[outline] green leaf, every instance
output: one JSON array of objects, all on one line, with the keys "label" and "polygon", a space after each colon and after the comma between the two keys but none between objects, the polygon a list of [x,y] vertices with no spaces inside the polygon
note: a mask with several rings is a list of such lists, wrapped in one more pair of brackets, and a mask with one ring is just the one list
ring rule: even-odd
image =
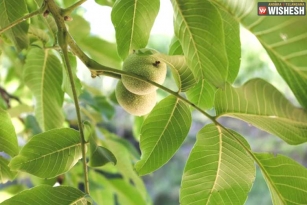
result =
[{"label": "green leaf", "polygon": [[4,184],[5,183],[9,181],[12,181],[15,177],[17,173],[13,171],[12,172],[8,166],[9,162],[9,161],[0,156],[0,183]]},{"label": "green leaf", "polygon": [[191,114],[188,106],[183,102],[173,96],[169,96],[161,101],[155,106],[153,110],[148,116],[145,120],[143,124],[141,129],[140,146],[142,153],[141,160],[136,163],[135,168],[139,175],[144,175],[152,172],[159,168],[170,160],[170,159],[180,147],[187,135],[189,131],[191,124]]},{"label": "green leaf", "polygon": [[145,48],[147,44],[152,26],[158,13],[160,5],[160,0],[127,0],[125,1],[121,0],[117,0],[113,7],[111,15],[112,22],[114,26],[116,32],[117,48],[119,54],[122,59],[124,59],[134,50],[141,48]]},{"label": "green leaf", "polygon": [[99,167],[104,165],[110,162],[111,162],[114,164],[116,164],[117,161],[115,157],[112,152],[105,148],[101,146],[95,146],[97,147],[93,150],[92,151],[91,156],[90,154],[89,166],[94,167]]},{"label": "green leaf", "polygon": [[16,106],[11,108],[8,111],[7,109],[8,114],[12,117],[10,118],[18,117],[23,113],[32,113],[33,111],[33,107],[30,106],[25,104],[20,104]]},{"label": "green leaf", "polygon": [[[121,60],[118,55],[116,49],[116,45],[113,43],[108,42],[98,37],[92,36],[87,36],[87,37],[77,42],[80,47],[83,51],[87,53],[95,60],[99,63],[103,64],[103,65],[112,67],[116,68],[120,68],[121,66]],[[96,46],[91,46],[91,45],[95,45]]]},{"label": "green leaf", "polygon": [[133,134],[135,140],[138,141],[140,140],[141,130],[142,125],[146,117],[144,116],[134,116],[134,121],[132,130]]},{"label": "green leaf", "polygon": [[44,50],[37,48],[33,48],[28,53],[24,69],[24,79],[26,84],[30,89],[34,95],[36,100],[35,115],[43,131],[50,130],[50,129],[62,127],[64,119],[62,111],[63,98],[64,94],[61,88],[62,80],[62,66],[58,58],[53,54],[51,50]]},{"label": "green leaf", "polygon": [[[244,204],[247,198],[247,195],[251,188],[255,177],[255,168],[253,159],[248,155],[243,147],[227,132],[218,127],[216,127],[212,124],[210,124],[201,129],[198,134],[196,143],[191,152],[185,167],[180,193],[180,204],[184,205],[191,204],[195,205],[212,204]],[[248,147],[250,149],[245,139],[233,131],[229,130],[232,134],[241,139]]]},{"label": "green leaf", "polygon": [[221,15],[223,21],[224,35],[226,50],[228,62],[228,72],[227,81],[231,83],[235,80],[238,74],[240,66],[241,50],[240,33],[240,29],[239,24],[234,17],[225,10],[223,9],[219,9],[219,11]]},{"label": "green leaf", "polygon": [[104,186],[104,189],[108,189],[113,191],[112,192],[116,194],[119,204],[128,205],[144,205],[148,204],[139,192],[139,190],[130,183],[121,179],[112,179],[108,180],[102,175],[96,172],[90,172],[90,179],[93,179],[100,184]]},{"label": "green leaf", "polygon": [[[99,113],[100,113],[108,119],[110,120],[114,115],[115,113],[115,109],[113,105],[109,102],[110,100],[104,96],[101,95],[100,92],[96,94],[97,93],[91,93],[93,94],[91,95],[88,91],[90,90],[88,89],[87,89],[80,95],[80,99],[90,106],[96,111]],[[92,96],[92,95],[94,95],[94,97]]]},{"label": "green leaf", "polygon": [[4,152],[11,156],[12,157],[17,155],[19,151],[17,137],[12,123],[10,117],[8,113],[0,108],[0,143],[0,152]]},{"label": "green leaf", "polygon": [[193,103],[198,106],[202,109],[206,110],[212,108],[214,104],[215,93],[217,89],[217,88],[210,84],[208,81],[204,80],[200,80],[195,86],[186,92],[187,96],[188,99]]},{"label": "green leaf", "polygon": [[36,119],[33,115],[27,115],[25,119],[24,118],[24,123],[27,133],[29,130],[31,134],[34,135],[41,133],[42,133],[42,131]]},{"label": "green leaf", "polygon": [[229,85],[225,86],[225,88],[217,91],[215,102],[215,106],[216,112],[219,117],[224,116],[228,116],[241,119],[255,126],[279,137],[290,144],[299,144],[307,141],[307,114],[305,110],[294,107],[276,88],[275,89],[272,85],[261,79],[253,79],[241,87],[237,88],[234,88]]},{"label": "green leaf", "polygon": [[228,63],[226,53],[224,40],[223,25],[222,19],[220,14],[216,7],[212,5],[209,1],[199,0],[190,1],[182,0],[172,0],[174,11],[174,18],[175,34],[179,40],[188,63],[188,67],[193,71],[194,75],[199,79],[204,79],[209,81],[213,85],[217,87],[222,87],[226,80]]},{"label": "green leaf", "polygon": [[111,151],[104,147],[100,146],[99,147],[92,136],[90,139],[90,155],[88,165],[92,167],[99,167],[111,162],[112,162],[115,166],[117,162],[116,158]]},{"label": "green leaf", "polygon": [[[97,174],[93,175],[90,171],[90,185],[91,183],[90,190],[90,195],[91,197],[97,204],[102,205],[112,205],[116,204],[114,194],[110,187],[104,187],[98,177],[95,177],[99,175]],[[94,186],[93,187],[93,183],[99,184],[99,186],[98,188]]]},{"label": "green leaf", "polygon": [[171,43],[170,44],[169,51],[169,55],[184,55],[184,53],[182,49],[181,45],[177,37],[175,35],[172,39]]},{"label": "green leaf", "polygon": [[[46,44],[47,47],[56,45],[57,41],[56,39],[57,31],[57,26],[54,19],[52,15],[45,16],[43,15],[35,15],[37,16],[32,16],[30,20],[31,24],[30,25],[30,30],[32,26],[38,29],[39,29],[45,33],[45,34],[38,32],[39,33],[38,37],[41,38],[42,36],[46,37],[46,35],[48,36],[48,40]],[[34,0],[30,1],[26,1],[29,12],[33,12],[40,8],[42,5],[44,1],[45,0]]]},{"label": "green leaf", "polygon": [[[77,72],[77,61],[76,56],[70,53],[68,53],[68,55],[70,63],[71,68],[73,73],[73,77],[75,85],[76,92],[78,97],[81,93],[82,91],[82,86],[81,82],[77,76],[76,74]],[[71,98],[72,99],[74,99],[73,96],[72,90],[69,78],[67,68],[66,70],[66,66],[64,70],[63,68],[63,81],[61,86],[63,91],[68,94]]]},{"label": "green leaf", "polygon": [[83,129],[85,141],[88,142],[89,140],[92,136],[94,132],[94,129],[89,121],[84,121],[83,124]]},{"label": "green leaf", "polygon": [[[0,0],[0,27],[3,28],[9,25],[14,21],[23,16],[25,16],[28,12],[25,0],[14,1],[10,0]],[[9,39],[13,42],[15,46],[19,51],[25,48],[27,48],[29,43],[27,34],[29,26],[28,22],[24,21],[5,32]]]},{"label": "green leaf", "polygon": [[155,54],[152,55],[156,56],[168,65],[172,70],[175,81],[179,89],[179,91],[184,92],[188,90],[195,85],[196,81],[195,77],[193,73],[189,68],[186,61],[185,57],[181,55],[170,56],[159,53]]},{"label": "green leaf", "polygon": [[[263,16],[259,17],[257,14],[258,11],[257,4],[260,0],[256,1],[244,0],[235,0],[231,1],[225,0],[213,0],[216,2],[227,10],[248,29],[255,35],[267,51],[278,71],[288,84],[298,100],[303,107],[307,108],[307,47],[304,45],[307,45],[307,23],[306,25],[307,16]],[[276,2],[272,0],[270,2]],[[278,2],[284,2],[280,0]]]},{"label": "green leaf", "polygon": [[139,159],[140,157],[141,156],[137,146],[135,146],[135,144],[124,138],[118,136],[113,138],[112,139],[112,140],[117,142],[121,144],[122,145],[124,145],[125,149],[129,152],[130,156],[130,158],[134,161],[135,159]]},{"label": "green leaf", "polygon": [[[87,21],[82,17],[78,15],[73,15],[74,20],[72,21],[67,23],[69,26],[69,30],[72,36],[76,41],[78,45],[82,50],[88,54],[96,61],[104,65],[116,68],[120,68],[121,66],[121,60],[117,53],[116,44],[108,42],[96,36],[92,36],[90,33],[90,23]],[[82,29],[80,31],[80,27],[81,25]],[[96,46],[91,46],[94,45]]]},{"label": "green leaf", "polygon": [[112,7],[114,4],[116,0],[95,0],[96,3],[101,5],[104,6],[108,6]]},{"label": "green leaf", "polygon": [[19,154],[10,161],[9,167],[14,170],[18,170],[23,171],[42,178],[51,178],[57,176],[66,172],[76,164],[78,160],[82,157],[81,150],[81,145],[79,133],[78,131],[68,128],[62,128],[60,129],[55,129],[33,136],[29,141],[22,149]]},{"label": "green leaf", "polygon": [[37,39],[39,40],[45,45],[50,39],[47,33],[43,30],[39,28],[37,28],[34,26],[30,25],[28,33],[29,34],[33,36]]},{"label": "green leaf", "polygon": [[[5,110],[7,109],[7,104],[6,101],[3,98],[0,98],[0,108]],[[0,53],[1,56],[1,53]],[[1,51],[0,51],[1,52]]]},{"label": "green leaf", "polygon": [[63,186],[53,187],[46,185],[41,185],[31,189],[23,191],[9,199],[1,203],[1,205],[10,205],[14,204],[23,205],[43,205],[41,204],[48,205],[87,205],[88,200],[88,196],[79,190],[72,187],[67,186]]},{"label": "green leaf", "polygon": [[47,15],[49,16],[45,17],[41,15],[39,15],[39,22],[43,22],[43,28],[45,28],[46,33],[49,34],[50,40],[53,40],[52,42],[50,41],[50,45],[56,45],[57,41],[57,35],[58,29],[54,19],[52,16],[53,15]]},{"label": "green leaf", "polygon": [[293,160],[285,156],[280,155],[274,156],[273,154],[265,153],[254,153],[255,157],[258,159],[257,162],[262,171],[262,173],[270,190],[273,204],[277,205],[284,204],[307,204],[307,200],[306,196],[307,192],[307,169]]},{"label": "green leaf", "polygon": [[130,153],[124,144],[119,141],[118,140],[118,136],[115,136],[108,140],[103,141],[108,149],[114,154],[117,160],[117,162],[115,166],[123,177],[125,181],[130,182],[132,182],[137,189],[141,194],[144,199],[147,195],[146,190],[146,188],[143,181],[136,173],[132,165],[131,156],[134,153]]},{"label": "green leaf", "polygon": [[[87,37],[89,37],[91,28],[90,25],[91,24],[82,17],[83,16],[77,15],[73,15],[73,21],[66,22],[69,27],[69,31],[71,35],[77,42],[79,45],[79,41]],[[82,29],[79,28],[82,27]]]},{"label": "green leaf", "polygon": [[104,116],[108,119],[111,120],[115,113],[115,109],[114,107],[105,96],[98,95],[93,98],[93,102],[94,101],[92,105],[93,108],[98,111]]}]

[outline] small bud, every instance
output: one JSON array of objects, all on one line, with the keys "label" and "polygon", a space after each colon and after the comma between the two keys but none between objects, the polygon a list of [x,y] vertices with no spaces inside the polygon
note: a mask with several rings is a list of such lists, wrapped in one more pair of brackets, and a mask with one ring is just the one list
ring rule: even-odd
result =
[{"label": "small bud", "polygon": [[50,12],[48,11],[50,10],[46,10],[45,12],[44,10],[43,16],[46,17],[48,16]]},{"label": "small bud", "polygon": [[74,19],[72,17],[68,16],[64,16],[64,21],[72,21]]}]

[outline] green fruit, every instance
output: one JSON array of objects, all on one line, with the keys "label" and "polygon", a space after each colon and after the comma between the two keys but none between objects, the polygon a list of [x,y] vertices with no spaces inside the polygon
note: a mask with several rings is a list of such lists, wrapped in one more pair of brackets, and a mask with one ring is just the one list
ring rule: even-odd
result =
[{"label": "green fruit", "polygon": [[[165,79],[167,70],[166,63],[159,61],[159,59],[151,55],[148,56],[144,55],[139,55],[135,53],[130,55],[129,55],[123,64],[123,70],[140,76],[144,79],[150,80],[159,84],[163,83]],[[155,91],[157,87],[149,83],[128,76],[122,75],[122,81],[126,88],[131,92],[139,95],[143,95],[151,93]]]},{"label": "green fruit", "polygon": [[156,93],[155,91],[151,93],[144,95],[139,95],[132,93],[128,90],[125,87],[121,81],[119,81],[116,87],[115,93],[118,103],[129,113],[133,115],[140,116],[148,114],[153,108],[155,106],[156,102]]}]

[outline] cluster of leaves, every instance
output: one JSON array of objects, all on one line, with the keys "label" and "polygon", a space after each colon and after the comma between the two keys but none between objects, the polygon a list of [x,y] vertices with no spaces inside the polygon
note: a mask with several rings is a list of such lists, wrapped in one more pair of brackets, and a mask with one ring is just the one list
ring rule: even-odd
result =
[{"label": "cluster of leaves", "polygon": [[[138,175],[146,175],[158,169],[170,160],[183,143],[190,129],[192,121],[191,110],[196,109],[211,120],[212,124],[205,125],[198,133],[196,142],[186,163],[180,191],[180,204],[244,204],[255,178],[255,163],[259,166],[270,190],[273,204],[306,204],[307,200],[305,196],[307,188],[307,169],[286,156],[253,152],[245,139],[238,133],[223,126],[217,119],[226,116],[241,119],[280,138],[289,144],[296,145],[307,141],[307,71],[306,54],[307,36],[306,17],[285,16],[281,17],[257,17],[257,1],[221,0],[171,0],[174,12],[174,24],[175,36],[170,46],[168,55],[145,49],[151,29],[159,10],[159,0],[96,0],[99,4],[113,7],[111,17],[116,33],[118,57],[116,53],[116,46],[91,35],[89,24],[81,17],[75,14],[73,22],[67,23],[69,32],[81,49],[103,66],[79,52],[72,40],[69,44],[72,51],[67,60],[59,58],[64,54],[61,36],[63,30],[55,13],[47,16],[46,9],[51,9],[40,0],[28,2],[22,1],[0,0],[0,25],[2,29],[28,14],[38,11],[29,21],[21,21],[2,35],[0,41],[3,62],[1,66],[6,68],[7,72],[2,83],[7,87],[17,81],[21,82],[15,92],[26,103],[11,107],[11,100],[3,101],[0,111],[0,151],[6,153],[0,156],[0,181],[4,183],[15,178],[18,170],[45,179],[38,182],[33,178],[32,182],[36,187],[19,193],[1,204],[23,204],[30,200],[34,204],[85,204],[90,203],[113,204],[117,201],[121,204],[151,204],[143,182]],[[171,94],[159,102],[148,116],[136,121],[140,138],[141,159],[130,144],[101,127],[98,122],[106,122],[114,114],[114,104],[110,102],[113,98],[85,85],[83,91],[76,75],[76,54],[91,70],[94,77],[100,70],[109,74],[137,76],[112,68],[119,68],[121,63],[134,49],[141,55],[155,55],[169,65],[178,88],[176,92],[161,85],[155,85]],[[294,107],[273,85],[261,79],[254,79],[237,88],[232,85],[239,71],[241,51],[239,35],[240,31],[239,22],[256,36],[267,51],[278,71],[290,87],[302,108]],[[72,105],[71,99],[63,97],[65,93],[73,99],[78,95],[82,114],[84,134],[85,138],[80,140],[80,132],[70,128],[76,126],[75,117],[63,116],[63,106]],[[20,138],[30,138],[19,152],[16,133],[12,124],[11,117],[18,117],[26,127],[18,134]],[[91,167],[87,173],[77,161],[86,157],[83,152],[86,145],[83,140],[89,144],[88,163],[82,165]],[[90,195],[73,187],[82,187],[87,185],[80,182],[82,176],[88,176],[91,190]],[[32,104],[29,92],[35,97],[34,110],[26,104]],[[57,181],[64,186],[56,187],[41,184],[53,184]],[[76,1],[63,1],[62,6],[69,6]],[[211,116],[204,111],[214,109],[216,116]],[[74,72],[74,76],[69,76],[69,68]],[[73,87],[77,92],[72,92],[72,79],[75,83]],[[58,10],[65,14],[66,10]],[[80,25],[85,28],[80,31]],[[114,162],[112,167],[108,162]]]}]

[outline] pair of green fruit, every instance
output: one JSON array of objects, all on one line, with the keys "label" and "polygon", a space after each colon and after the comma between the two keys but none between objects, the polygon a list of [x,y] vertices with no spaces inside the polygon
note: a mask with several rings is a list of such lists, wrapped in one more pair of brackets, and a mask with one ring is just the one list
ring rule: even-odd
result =
[{"label": "pair of green fruit", "polygon": [[[133,115],[140,116],[148,114],[152,110],[156,103],[156,93],[157,87],[151,84],[141,80],[128,76],[122,75],[122,80],[118,82],[115,92],[118,103],[129,113]],[[164,82],[166,75],[167,70],[165,62],[160,62],[156,57],[149,55],[141,55],[134,53],[127,57],[123,64],[123,70],[127,72],[135,74],[145,79],[161,84]]]}]

